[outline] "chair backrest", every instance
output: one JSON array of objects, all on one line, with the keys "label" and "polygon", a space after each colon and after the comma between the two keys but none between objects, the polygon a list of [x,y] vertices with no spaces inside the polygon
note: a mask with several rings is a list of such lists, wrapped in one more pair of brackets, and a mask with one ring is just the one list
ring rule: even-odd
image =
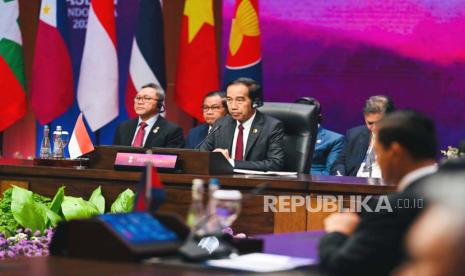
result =
[{"label": "chair backrest", "polygon": [[265,102],[263,106],[257,109],[266,114],[280,120],[284,125],[284,148],[285,154],[284,171],[296,171],[300,173],[309,173],[311,165],[317,132],[317,116],[315,106],[295,103],[283,103]]}]

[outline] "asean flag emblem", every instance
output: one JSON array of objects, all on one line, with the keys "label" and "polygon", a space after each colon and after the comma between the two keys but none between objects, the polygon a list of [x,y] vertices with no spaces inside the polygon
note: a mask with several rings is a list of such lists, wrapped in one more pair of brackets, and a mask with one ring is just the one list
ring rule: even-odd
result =
[{"label": "asean flag emblem", "polygon": [[232,20],[228,54],[226,64],[226,68],[231,69],[240,69],[250,67],[260,62],[261,61],[260,40],[260,33],[258,13],[258,1],[243,0],[238,2],[235,16]]}]

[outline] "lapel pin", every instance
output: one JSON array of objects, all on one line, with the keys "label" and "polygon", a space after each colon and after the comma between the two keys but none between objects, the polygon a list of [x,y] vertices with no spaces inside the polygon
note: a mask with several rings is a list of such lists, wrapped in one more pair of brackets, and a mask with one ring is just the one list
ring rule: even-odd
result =
[{"label": "lapel pin", "polygon": [[258,132],[259,131],[255,128],[254,127],[253,132],[254,134]]},{"label": "lapel pin", "polygon": [[156,133],[154,134],[158,133],[160,127],[158,126],[153,130],[153,133]]}]

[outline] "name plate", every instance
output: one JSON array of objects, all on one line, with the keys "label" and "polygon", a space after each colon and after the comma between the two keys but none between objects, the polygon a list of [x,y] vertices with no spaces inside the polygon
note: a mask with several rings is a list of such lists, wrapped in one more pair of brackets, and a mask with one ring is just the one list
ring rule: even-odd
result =
[{"label": "name plate", "polygon": [[164,170],[175,170],[177,158],[179,156],[172,154],[154,154],[134,153],[130,153],[118,152],[116,156],[115,162],[114,164],[116,168],[142,168],[146,166],[146,162],[150,161],[156,168]]}]

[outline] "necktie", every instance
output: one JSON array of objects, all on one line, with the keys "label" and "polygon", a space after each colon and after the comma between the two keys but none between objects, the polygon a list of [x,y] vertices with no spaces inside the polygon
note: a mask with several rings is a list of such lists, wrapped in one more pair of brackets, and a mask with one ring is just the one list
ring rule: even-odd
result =
[{"label": "necktie", "polygon": [[235,157],[234,159],[237,160],[242,160],[243,158],[243,130],[244,128],[242,124],[241,123],[238,127],[239,132],[238,133],[236,142]]},{"label": "necktie", "polygon": [[142,122],[138,125],[140,126],[137,133],[135,138],[132,144],[133,147],[141,147],[143,146],[143,142],[145,134],[145,130],[144,130],[147,125],[145,122]]}]

